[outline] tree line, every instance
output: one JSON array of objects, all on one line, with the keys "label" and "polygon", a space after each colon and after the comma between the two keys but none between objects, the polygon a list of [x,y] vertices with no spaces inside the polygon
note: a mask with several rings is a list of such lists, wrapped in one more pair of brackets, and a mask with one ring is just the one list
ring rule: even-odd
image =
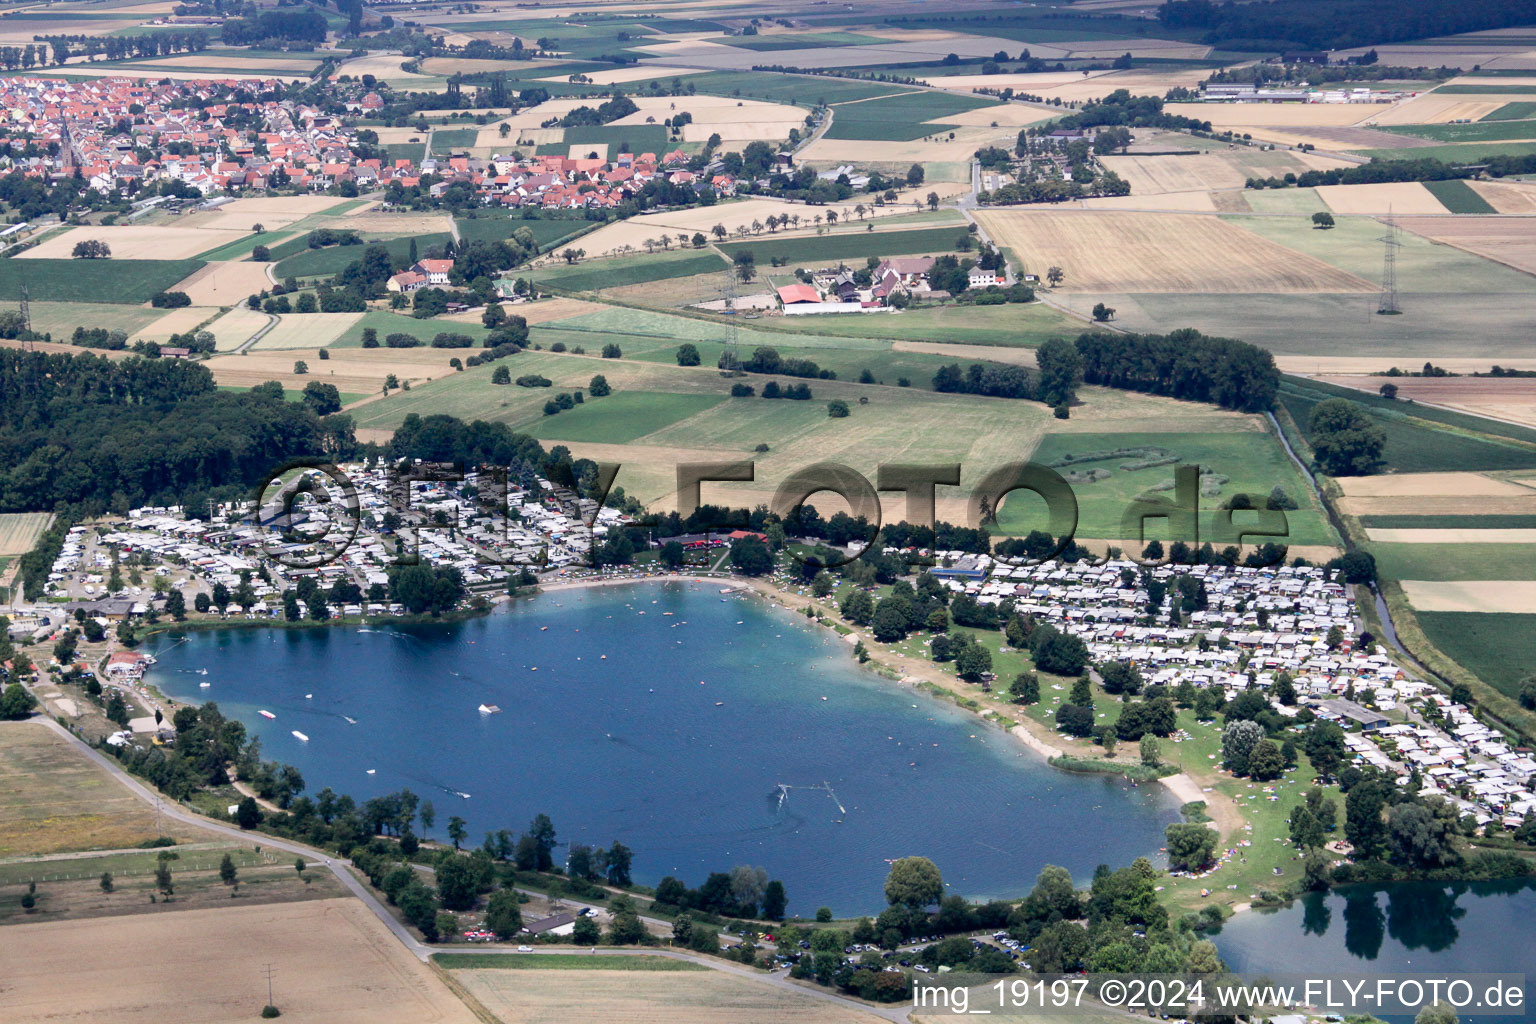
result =
[{"label": "tree line", "polygon": [[1259,412],[1272,408],[1281,378],[1271,353],[1260,347],[1232,339],[1206,336],[1188,327],[1165,335],[1086,333],[1079,336],[1074,347],[1081,358],[1082,378],[1086,383],[1138,391],[1187,400],[1207,402],[1244,412]]},{"label": "tree line", "polygon": [[260,388],[244,394],[218,391],[206,366],[184,361],[132,357],[118,362],[92,354],[57,354],[0,350],[0,494],[0,509],[7,511],[52,511],[73,506],[93,514],[151,504],[176,504],[219,488],[232,497],[265,477],[275,463],[301,456],[350,454],[354,445],[351,419],[344,416],[319,417],[312,409]]},{"label": "tree line", "polygon": [[1211,0],[1172,0],[1158,8],[1157,19],[1165,27],[1177,30],[1202,30],[1201,42],[1229,49],[1261,51],[1295,49],[1333,50],[1530,24],[1531,10],[1527,0],[1488,0],[1473,5],[1454,0],[1422,0],[1406,6],[1394,0],[1338,0],[1323,6],[1308,0],[1272,0],[1259,4],[1216,3]]}]

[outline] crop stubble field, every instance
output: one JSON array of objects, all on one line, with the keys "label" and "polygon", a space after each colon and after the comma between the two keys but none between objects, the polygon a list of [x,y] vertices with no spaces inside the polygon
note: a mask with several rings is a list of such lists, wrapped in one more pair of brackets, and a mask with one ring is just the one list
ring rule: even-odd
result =
[{"label": "crop stubble field", "polygon": [[614,970],[587,971],[522,969],[514,970],[454,970],[454,977],[483,1005],[507,1024],[570,1024],[574,1021],[624,1021],[628,1024],[875,1024],[879,1018],[859,1010],[719,972],[653,972]]},{"label": "crop stubble field", "polygon": [[1290,250],[1212,216],[1149,213],[988,211],[976,216],[999,246],[1012,250],[1025,270],[1041,274],[1050,265],[1060,265],[1066,273],[1063,291],[1244,293],[1365,292],[1376,288],[1370,282],[1300,252]]},{"label": "crop stubble field", "polygon": [[427,966],[414,959],[360,901],[346,898],[25,925],[24,942],[7,942],[7,987],[0,991],[0,1016],[10,1024],[39,1024],[70,1020],[125,1024],[227,1024],[255,1020],[267,999],[267,984],[258,966],[271,962],[276,971],[276,1000],[286,1018],[342,1024],[372,1024],[384,1020],[410,1021],[414,1024],[478,1024],[478,1019]]},{"label": "crop stubble field", "polygon": [[[130,847],[157,836],[154,812],[101,770],[71,749],[65,741],[39,723],[0,723],[0,857],[39,856],[62,852]],[[178,836],[200,836],[199,830],[172,825],[167,831]]]}]

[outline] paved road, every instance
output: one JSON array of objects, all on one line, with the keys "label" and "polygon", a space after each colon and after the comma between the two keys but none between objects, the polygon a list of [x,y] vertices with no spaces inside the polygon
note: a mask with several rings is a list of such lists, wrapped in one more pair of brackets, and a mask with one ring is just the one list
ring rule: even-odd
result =
[{"label": "paved road", "polygon": [[[435,951],[480,955],[509,952],[508,947],[433,947],[421,942],[389,912],[369,888],[348,870],[350,862],[307,846],[263,833],[250,832],[203,817],[163,798],[124,770],[120,765],[50,719],[39,716],[34,719],[54,731],[141,800],[159,807],[160,813],[169,818],[241,842],[292,853],[324,866],[372,911],[415,957],[425,962]],[[641,947],[599,948],[603,955],[658,956],[697,963],[707,968],[863,1012],[899,1024],[908,1024],[908,1006],[875,1007],[819,988],[801,985],[790,980],[786,971],[769,973],[710,957],[672,949]],[[535,947],[533,955],[571,954],[571,949]],[[18,726],[0,722],[0,732]]]}]

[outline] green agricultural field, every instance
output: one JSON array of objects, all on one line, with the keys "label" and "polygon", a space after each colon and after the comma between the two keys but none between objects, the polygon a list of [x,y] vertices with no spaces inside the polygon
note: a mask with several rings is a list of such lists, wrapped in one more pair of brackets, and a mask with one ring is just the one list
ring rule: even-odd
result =
[{"label": "green agricultural field", "polygon": [[1390,529],[1536,529],[1536,514],[1528,515],[1515,513],[1505,514],[1464,515],[1445,514],[1417,515],[1410,512],[1395,514],[1368,514],[1358,517],[1365,528]]},{"label": "green agricultural field", "polygon": [[[1385,470],[1396,472],[1417,472],[1530,469],[1536,463],[1536,448],[1503,437],[1472,433],[1452,425],[1394,409],[1385,409],[1362,393],[1358,399],[1352,393],[1344,396],[1364,407],[1387,436],[1382,456]],[[1282,385],[1279,400],[1304,434],[1308,436],[1311,412],[1319,401],[1340,395],[1294,383],[1289,379]]]},{"label": "green agricultural field", "polygon": [[412,165],[418,167],[425,156],[427,147],[425,142],[397,142],[381,147],[387,155],[387,159],[391,164],[395,161],[403,159],[410,161]]},{"label": "green agricultural field", "polygon": [[[33,328],[37,333],[50,333],[55,341],[68,342],[76,326],[101,327],[111,330],[123,330],[132,337],[134,333],[163,316],[165,311],[139,305],[114,305],[92,302],[43,302],[33,301],[30,305]],[[28,279],[32,294],[36,294],[35,285]]]},{"label": "green agricultural field", "polygon": [[950,130],[955,126],[936,122],[945,116],[993,105],[992,101],[941,92],[915,92],[895,96],[836,105],[833,109],[833,122],[825,137],[830,139],[907,141]]},{"label": "green agricultural field", "polygon": [[1368,548],[1376,559],[1379,575],[1386,579],[1440,581],[1471,580],[1536,580],[1536,545],[1491,543],[1447,544],[1421,543],[1369,543]]},{"label": "green agricultural field", "polygon": [[[1263,499],[1278,486],[1301,507],[1288,513],[1289,543],[1303,545],[1335,544],[1336,540],[1310,489],[1273,434],[1258,430],[1236,430],[1226,433],[1160,433],[1144,430],[1122,433],[1047,434],[1029,459],[1046,466],[1063,456],[1146,445],[1167,449],[1180,456],[1180,465],[1199,465],[1231,477],[1217,498],[1201,498],[1201,540],[1214,538],[1215,508],[1232,495],[1245,492]],[[1110,479],[1072,485],[1079,504],[1078,536],[1114,540],[1139,550],[1134,537],[1123,537],[1122,517],[1132,501],[1164,481],[1172,481],[1176,466],[1168,465],[1126,472],[1119,467],[1133,459],[1119,458],[1058,469],[1064,475],[1072,468],[1109,470]],[[999,532],[1019,535],[1044,526],[1042,502],[1026,497],[1005,503],[998,525]],[[1154,520],[1146,527],[1146,537],[1166,537],[1167,523]],[[1170,490],[1155,495],[1171,499]]]},{"label": "green agricultural field", "polygon": [[818,335],[830,338],[870,338],[933,343],[1034,347],[1053,337],[1072,337],[1090,328],[1084,322],[1074,319],[1041,302],[987,306],[954,304],[910,309],[897,313],[862,316],[797,317],[791,325],[785,317],[757,322],[764,331],[792,331],[802,335]]},{"label": "green agricultural field", "polygon": [[1491,83],[1489,84],[1455,84],[1442,86],[1435,90],[1436,94],[1455,95],[1495,95],[1500,94],[1523,95],[1536,95],[1536,86]]},{"label": "green agricultural field", "polygon": [[482,212],[476,216],[456,218],[455,222],[461,241],[468,242],[480,240],[495,241],[507,238],[519,229],[526,228],[532,233],[537,244],[543,249],[562,243],[599,226],[602,223],[573,218],[531,218],[503,216]]},{"label": "green agricultural field", "polygon": [[20,300],[22,283],[27,284],[31,301],[77,302],[133,305],[146,302],[155,294],[170,289],[205,265],[202,260],[141,260],[119,259],[84,260],[64,259],[0,259],[0,300]]},{"label": "green agricultural field", "polygon": [[659,156],[673,148],[669,143],[666,129],[660,125],[603,125],[570,127],[564,129],[563,140],[566,147],[585,145],[620,147],[628,143],[629,151],[637,154],[649,152]]},{"label": "green agricultural field", "polygon": [[408,258],[411,244],[415,242],[419,254],[425,254],[429,248],[443,245],[452,238],[446,231],[406,237],[386,238],[382,236],[364,236],[364,245],[337,245],[316,249],[305,247],[297,254],[281,259],[273,269],[279,280],[291,276],[299,278],[329,277],[340,272],[347,266],[362,259],[365,244],[382,242],[390,254],[392,260],[402,265]]},{"label": "green agricultural field", "polygon": [[724,270],[728,265],[712,252],[686,251],[617,258],[571,265],[553,265],[536,270],[533,275],[539,283],[573,291],[585,291],[665,280]]},{"label": "green agricultural field", "polygon": [[291,234],[291,229],[285,228],[250,235],[199,254],[198,259],[208,261],[227,261],[247,258],[255,246],[262,245],[271,246]]},{"label": "green agricultural field", "polygon": [[1504,105],[1480,119],[1483,122],[1519,120],[1536,117],[1536,102],[1530,101],[1516,101]]},{"label": "green agricultural field", "polygon": [[1409,416],[1465,432],[1493,435],[1498,438],[1505,438],[1528,445],[1536,445],[1536,428],[1494,420],[1442,407],[1406,403],[1387,399],[1373,392],[1344,387],[1323,381],[1288,377],[1284,381],[1284,386],[1319,392],[1332,397],[1345,397],[1362,402],[1375,410],[1392,415]]},{"label": "green agricultural field", "polygon": [[818,32],[785,35],[729,36],[705,41],[758,52],[768,52],[799,49],[867,45],[888,43],[888,40],[852,32]]},{"label": "green agricultural field", "polygon": [[1309,220],[1312,213],[1325,211],[1329,208],[1313,188],[1285,188],[1279,189],[1246,190],[1240,194],[1253,212],[1261,214],[1289,214]]},{"label": "green agricultural field", "polygon": [[528,424],[523,429],[528,433],[543,440],[621,444],[628,443],[705,411],[726,400],[721,396],[656,392],[617,391],[607,397],[587,399],[583,404]]},{"label": "green agricultural field", "polygon": [[717,247],[730,256],[743,251],[751,252],[761,266],[775,259],[787,260],[792,264],[822,264],[837,260],[854,260],[861,266],[867,257],[949,253],[958,250],[957,242],[965,240],[969,245],[973,238],[962,225],[951,228],[934,228],[914,230],[861,232],[798,238],[766,239],[722,243]]},{"label": "green agricultural field", "polygon": [[[809,347],[779,343],[771,338],[768,343],[786,359],[809,359],[822,368],[836,373],[838,382],[857,383],[866,369],[879,385],[898,386],[903,378],[916,390],[931,390],[931,380],[941,367],[958,361],[953,357],[924,353],[900,352],[881,341],[861,342],[858,347]],[[591,351],[594,344],[614,340],[621,344],[626,357],[665,365],[675,363],[676,340],[602,338],[597,340],[569,332],[541,329],[534,335],[544,341],[555,337],[569,345],[582,344]],[[702,365],[716,366],[725,346],[719,340],[700,340],[693,342],[699,351]],[[753,375],[742,382],[760,388],[770,377]],[[749,355],[754,346],[743,345],[742,354]],[[816,381],[808,381],[814,390]]]},{"label": "green agricultural field", "polygon": [[696,86],[699,92],[714,95],[757,99],[802,106],[845,102],[879,96],[906,95],[913,91],[888,83],[792,76],[762,72],[743,71],[739,72],[717,72],[689,77],[688,82]]},{"label": "green agricultural field", "polygon": [[[1529,275],[1403,230],[1396,260],[1397,285],[1402,292],[1437,292],[1457,295],[1460,300],[1470,293],[1494,293],[1527,294],[1531,292]],[[1310,223],[1310,213],[1303,211],[1294,218],[1230,216],[1223,218],[1244,229],[1311,256],[1370,281],[1379,281],[1382,265],[1382,224],[1373,218],[1337,216],[1334,229],[1319,230]],[[1361,296],[1361,303],[1374,302],[1374,297]],[[1393,324],[1394,330],[1403,331],[1407,324]],[[1248,192],[1247,197],[1269,194]],[[1235,336],[1246,337],[1234,327]],[[1240,315],[1232,322],[1244,323]]]},{"label": "green agricultural field", "polygon": [[1517,697],[1521,681],[1530,674],[1532,665],[1536,665],[1536,614],[1491,614],[1456,612],[1415,612],[1415,616],[1428,639],[1442,652],[1507,696]]},{"label": "green agricultural field", "polygon": [[1527,156],[1536,154],[1536,142],[1491,142],[1487,143],[1471,143],[1392,149],[1372,149],[1356,151],[1358,155],[1366,159],[1397,160],[1408,160],[1436,159],[1448,163],[1478,163],[1498,155],[1517,156]]},{"label": "green agricultural field", "polygon": [[[1448,143],[1483,143],[1504,140],[1528,140],[1536,137],[1536,121],[1509,119],[1490,120],[1486,119],[1476,123],[1393,126],[1390,130],[1392,134],[1406,135]],[[1510,106],[1536,108],[1536,104],[1511,104]]]},{"label": "green agricultural field", "polygon": [[431,149],[439,156],[445,156],[450,153],[466,150],[475,146],[479,133],[479,128],[436,129],[431,136]]},{"label": "green agricultural field", "polygon": [[1453,179],[1448,180],[1425,182],[1425,188],[1451,212],[1457,214],[1498,214],[1497,210],[1463,180]]},{"label": "green agricultural field", "polygon": [[[410,315],[384,310],[370,310],[337,339],[329,344],[327,348],[355,348],[361,346],[363,330],[368,327],[376,328],[381,347],[390,333],[407,333],[420,338],[425,346],[433,336],[442,331],[467,335],[481,341],[489,331],[477,321],[465,322],[424,319],[416,319]],[[474,353],[472,349],[452,352],[461,357]]]}]

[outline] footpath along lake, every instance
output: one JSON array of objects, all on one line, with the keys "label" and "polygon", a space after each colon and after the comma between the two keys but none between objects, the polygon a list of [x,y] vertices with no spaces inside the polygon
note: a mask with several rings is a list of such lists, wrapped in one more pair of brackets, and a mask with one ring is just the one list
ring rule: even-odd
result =
[{"label": "footpath along lake", "polygon": [[[824,904],[840,915],[878,912],[889,859],[921,853],[937,862],[951,891],[973,898],[1023,895],[1044,863],[1064,865],[1084,884],[1100,862],[1119,867],[1144,854],[1162,864],[1163,827],[1179,818],[1177,802],[1162,786],[1060,772],[1013,738],[969,714],[861,670],[840,638],[745,593],[722,594],[710,584],[648,583],[546,593],[471,621],[441,625],[227,630],[163,637],[147,650],[159,659],[148,680],[179,701],[214,701],[261,738],[263,757],[294,764],[313,793],[326,786],[360,800],[406,787],[436,805],[436,839],[452,814],[467,819],[471,844],[493,829],[523,830],[537,812],[550,814],[562,844],[623,842],[635,851],[635,881],[652,885],[670,873],[692,886],[738,863],[760,865],[786,885],[792,913],[809,914]],[[500,706],[502,713],[482,715],[480,704]]]}]

